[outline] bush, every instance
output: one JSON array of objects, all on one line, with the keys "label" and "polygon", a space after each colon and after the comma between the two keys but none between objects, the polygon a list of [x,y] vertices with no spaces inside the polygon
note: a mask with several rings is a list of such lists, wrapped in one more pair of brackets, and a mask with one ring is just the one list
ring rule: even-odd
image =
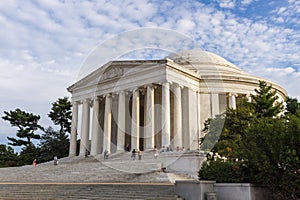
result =
[{"label": "bush", "polygon": [[201,169],[200,169],[198,174],[200,180],[213,180],[220,183],[220,182],[225,183],[239,183],[248,182],[247,169],[243,162],[239,161],[238,162],[234,162],[230,160],[224,162],[223,160],[217,159],[218,160],[214,160],[206,161],[204,162]]}]

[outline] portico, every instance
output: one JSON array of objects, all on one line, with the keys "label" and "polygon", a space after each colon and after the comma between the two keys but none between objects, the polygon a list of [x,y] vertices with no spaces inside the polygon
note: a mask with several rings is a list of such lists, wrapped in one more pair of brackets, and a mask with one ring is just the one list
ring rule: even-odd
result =
[{"label": "portico", "polygon": [[[128,143],[132,148],[144,150],[164,147],[184,147],[195,151],[198,147],[198,140],[201,135],[202,126],[205,120],[225,111],[226,107],[236,108],[238,99],[253,92],[261,78],[254,77],[244,72],[224,59],[212,53],[198,50],[174,55],[162,60],[111,61],[68,88],[68,91],[72,93],[73,113],[69,156],[76,156],[77,141],[80,137],[79,157],[85,155],[87,151],[92,155],[100,154],[106,150],[112,153],[119,151],[123,151]],[[277,89],[280,99],[284,98],[285,92],[281,87],[273,83],[271,84]]]}]

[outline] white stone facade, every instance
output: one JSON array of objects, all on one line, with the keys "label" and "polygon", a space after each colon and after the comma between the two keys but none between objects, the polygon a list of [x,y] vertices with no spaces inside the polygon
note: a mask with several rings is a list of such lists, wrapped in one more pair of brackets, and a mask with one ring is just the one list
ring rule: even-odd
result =
[{"label": "white stone facade", "polygon": [[101,154],[105,149],[112,153],[119,151],[124,151],[126,145],[130,143],[131,149],[148,149],[167,147],[183,147],[193,150],[198,148],[198,141],[201,134],[202,127],[205,120],[225,111],[226,107],[236,108],[238,98],[251,95],[258,86],[259,80],[264,80],[276,90],[280,101],[284,101],[287,95],[285,90],[278,85],[265,79],[249,75],[224,59],[212,53],[199,50],[191,50],[174,55],[170,55],[167,59],[154,60],[111,61],[84,78],[69,87],[68,91],[72,93],[73,113],[69,156],[76,156],[77,142],[80,137],[80,156],[85,155],[88,150],[93,155]]}]

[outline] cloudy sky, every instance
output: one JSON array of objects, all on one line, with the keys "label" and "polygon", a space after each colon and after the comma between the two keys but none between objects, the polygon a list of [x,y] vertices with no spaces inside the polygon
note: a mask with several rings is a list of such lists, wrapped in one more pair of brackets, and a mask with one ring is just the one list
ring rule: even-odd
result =
[{"label": "cloudy sky", "polygon": [[[81,77],[82,66],[87,58],[96,47],[121,35],[145,28],[175,31],[179,35],[183,35],[196,42],[194,47],[213,52],[223,57],[241,68],[246,72],[272,80],[284,87],[290,96],[300,98],[300,89],[299,85],[300,77],[300,0],[294,0],[197,0],[169,0],[165,1],[157,0],[92,1],[76,0],[11,0],[7,1],[0,1],[0,67],[0,115],[3,116],[3,112],[20,108],[24,110],[42,116],[40,121],[43,126],[52,125],[47,116],[53,102],[59,97],[70,96],[65,89]],[[15,136],[15,130],[11,128],[9,123],[0,119],[0,143],[7,143],[6,135]],[[134,58],[144,59],[149,58],[149,54],[134,54]],[[164,57],[163,53],[157,53],[152,56],[157,59]]]}]

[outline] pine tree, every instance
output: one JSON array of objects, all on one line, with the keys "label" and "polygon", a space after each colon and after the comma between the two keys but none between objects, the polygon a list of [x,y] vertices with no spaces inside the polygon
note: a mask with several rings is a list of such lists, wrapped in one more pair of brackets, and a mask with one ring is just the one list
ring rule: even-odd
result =
[{"label": "pine tree", "polygon": [[264,81],[259,81],[259,89],[255,89],[256,95],[252,94],[251,96],[253,101],[252,100],[252,104],[254,111],[258,118],[263,117],[275,117],[283,111],[283,107],[282,103],[278,102],[278,96],[276,95],[276,91],[272,89],[272,85],[266,85],[268,84]]},{"label": "pine tree", "polygon": [[10,167],[17,166],[18,164],[18,157],[17,153],[14,152],[13,148],[4,144],[0,144],[0,167]]},{"label": "pine tree", "polygon": [[293,115],[297,114],[297,113],[300,109],[300,104],[297,99],[298,98],[295,98],[287,97],[286,104],[286,110],[285,114],[295,114]]},{"label": "pine tree", "polygon": [[48,127],[45,131],[41,138],[41,145],[40,143],[41,149],[41,156],[40,160],[43,161],[47,161],[52,160],[54,156],[56,156],[60,158],[62,157],[66,157],[68,155],[69,149],[69,140],[67,135],[65,134],[60,134],[60,132],[56,131],[51,127]]},{"label": "pine tree", "polygon": [[52,104],[52,107],[50,112],[48,115],[55,125],[59,125],[60,127],[60,131],[59,129],[60,134],[70,133],[71,131],[71,124],[72,116],[71,107],[72,107],[71,103],[68,99],[68,97],[63,97],[65,98],[60,98]]},{"label": "pine tree", "polygon": [[29,147],[33,146],[32,139],[40,139],[40,135],[35,133],[38,129],[44,130],[43,129],[38,123],[40,118],[40,116],[39,115],[35,115],[32,113],[28,113],[19,109],[14,110],[16,111],[4,111],[5,115],[1,118],[10,122],[11,126],[19,128],[18,129],[16,134],[19,139],[18,139],[11,137],[7,137],[9,141],[9,145],[16,146],[22,146]]},{"label": "pine tree", "polygon": [[60,126],[59,131],[55,131],[51,126],[47,128],[42,136],[40,145],[41,149],[41,160],[46,161],[53,159],[54,156],[60,157],[64,157],[68,155],[69,147],[69,141],[68,134],[71,130],[71,122],[72,116],[71,107],[71,103],[68,99],[68,97],[63,97],[65,98],[60,98],[52,104],[51,110],[48,115],[51,120],[52,120],[54,124]]}]

